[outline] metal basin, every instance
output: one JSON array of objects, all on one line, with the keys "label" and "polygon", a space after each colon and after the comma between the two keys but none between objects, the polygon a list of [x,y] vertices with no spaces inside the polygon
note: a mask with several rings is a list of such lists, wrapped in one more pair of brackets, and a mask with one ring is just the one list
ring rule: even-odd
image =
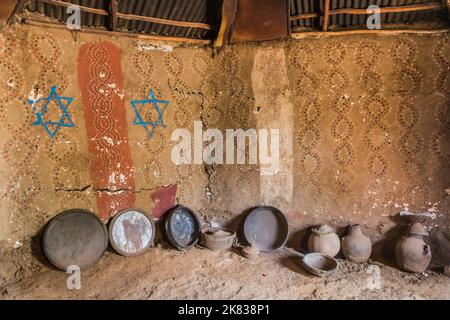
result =
[{"label": "metal basin", "polygon": [[246,241],[249,245],[252,244],[257,247],[260,251],[264,251],[266,252],[275,250],[282,247],[286,242],[288,235],[288,223],[287,219],[281,211],[273,207],[267,206],[255,207],[246,217],[243,226],[243,233]]},{"label": "metal basin", "polygon": [[135,209],[126,209],[116,214],[112,220],[109,227],[109,237],[112,247],[120,254],[126,256],[136,256],[145,252],[148,248],[152,246],[155,235],[155,226],[152,218],[143,211]]},{"label": "metal basin", "polygon": [[93,265],[103,256],[108,244],[108,235],[106,227],[100,219],[94,214],[88,211],[80,209],[75,209],[60,213],[49,222],[44,233],[43,240],[43,247],[45,255],[52,264],[58,268],[66,271],[69,266],[73,265],[77,266],[81,269]]},{"label": "metal basin", "polygon": [[200,222],[194,211],[182,205],[178,205],[164,215],[164,226],[167,239],[173,246],[180,250],[192,248],[197,243],[200,237]]}]

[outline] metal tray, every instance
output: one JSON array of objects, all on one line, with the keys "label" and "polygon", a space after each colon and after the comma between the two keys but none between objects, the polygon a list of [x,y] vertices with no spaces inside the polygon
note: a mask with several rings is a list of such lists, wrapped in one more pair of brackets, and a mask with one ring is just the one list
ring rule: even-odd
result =
[{"label": "metal tray", "polygon": [[125,209],[116,214],[109,225],[109,239],[112,247],[120,254],[126,256],[136,256],[145,252],[148,248],[152,246],[155,236],[155,225],[152,218],[143,211],[136,209]]},{"label": "metal tray", "polygon": [[194,246],[199,241],[200,235],[200,222],[194,211],[182,205],[178,205],[168,211],[164,216],[164,227],[167,238],[170,243],[179,250],[188,249]]},{"label": "metal tray", "polygon": [[81,269],[93,265],[103,256],[108,244],[108,233],[106,227],[100,219],[94,214],[88,211],[81,209],[74,209],[60,213],[49,222],[43,236],[43,247],[45,255],[52,264],[58,268],[66,271],[69,266],[73,265],[77,266]]},{"label": "metal tray", "polygon": [[260,206],[251,210],[245,218],[243,226],[243,233],[245,240],[249,245],[254,244],[260,251],[264,251],[266,252],[276,250],[284,245],[288,236],[288,223],[287,219],[281,211],[273,207],[267,206]]}]

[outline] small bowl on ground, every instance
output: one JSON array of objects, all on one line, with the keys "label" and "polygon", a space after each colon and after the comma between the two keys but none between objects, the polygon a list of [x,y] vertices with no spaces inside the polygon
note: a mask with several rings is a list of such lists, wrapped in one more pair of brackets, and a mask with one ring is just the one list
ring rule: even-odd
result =
[{"label": "small bowl on ground", "polygon": [[223,228],[208,228],[202,231],[202,235],[203,245],[213,251],[218,250],[226,250],[231,248],[235,242],[236,234],[235,232],[229,229]]},{"label": "small bowl on ground", "polygon": [[316,252],[310,253],[305,255],[302,260],[302,265],[305,270],[317,276],[323,277],[328,276],[336,272],[338,268],[338,264],[337,260],[332,257],[321,253]]}]

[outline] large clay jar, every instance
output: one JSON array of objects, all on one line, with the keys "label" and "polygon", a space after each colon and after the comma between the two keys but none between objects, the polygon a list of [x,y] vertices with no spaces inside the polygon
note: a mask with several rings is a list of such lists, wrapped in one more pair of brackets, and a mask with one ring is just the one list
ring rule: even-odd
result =
[{"label": "large clay jar", "polygon": [[399,240],[396,245],[395,251],[397,263],[401,269],[412,272],[421,273],[425,271],[430,263],[431,259],[431,253],[430,246],[425,243],[423,239],[424,236],[428,236],[428,233],[424,227],[419,223],[413,223],[408,230],[408,235]]},{"label": "large clay jar", "polygon": [[308,240],[308,247],[311,252],[319,252],[328,255],[332,257],[336,256],[340,250],[340,239],[331,227],[327,225],[320,225],[312,229],[312,233]]},{"label": "large clay jar", "polygon": [[369,238],[362,233],[360,224],[354,224],[349,227],[349,231],[347,235],[342,239],[342,250],[344,255],[347,260],[358,263],[366,262],[369,258],[371,254],[372,248],[372,244]]}]

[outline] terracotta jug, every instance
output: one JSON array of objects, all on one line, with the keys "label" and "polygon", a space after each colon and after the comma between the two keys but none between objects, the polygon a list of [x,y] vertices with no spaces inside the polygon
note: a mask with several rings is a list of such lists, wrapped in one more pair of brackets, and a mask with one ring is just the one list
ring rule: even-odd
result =
[{"label": "terracotta jug", "polygon": [[349,226],[349,231],[347,235],[342,239],[342,250],[344,255],[347,260],[358,263],[366,262],[369,258],[371,254],[372,248],[372,244],[369,238],[362,233],[361,227],[358,223],[353,225]]},{"label": "terracotta jug", "polygon": [[328,255],[332,257],[336,256],[339,252],[340,248],[340,239],[331,227],[327,225],[323,224],[313,228],[310,236],[308,240],[308,247],[311,252],[319,252]]},{"label": "terracotta jug", "polygon": [[428,235],[428,233],[422,224],[418,223],[413,223],[408,230],[408,235],[399,240],[396,245],[395,251],[397,263],[401,269],[412,272],[421,273],[425,271],[430,263],[431,259],[431,253],[430,246],[424,242],[423,237]]}]

